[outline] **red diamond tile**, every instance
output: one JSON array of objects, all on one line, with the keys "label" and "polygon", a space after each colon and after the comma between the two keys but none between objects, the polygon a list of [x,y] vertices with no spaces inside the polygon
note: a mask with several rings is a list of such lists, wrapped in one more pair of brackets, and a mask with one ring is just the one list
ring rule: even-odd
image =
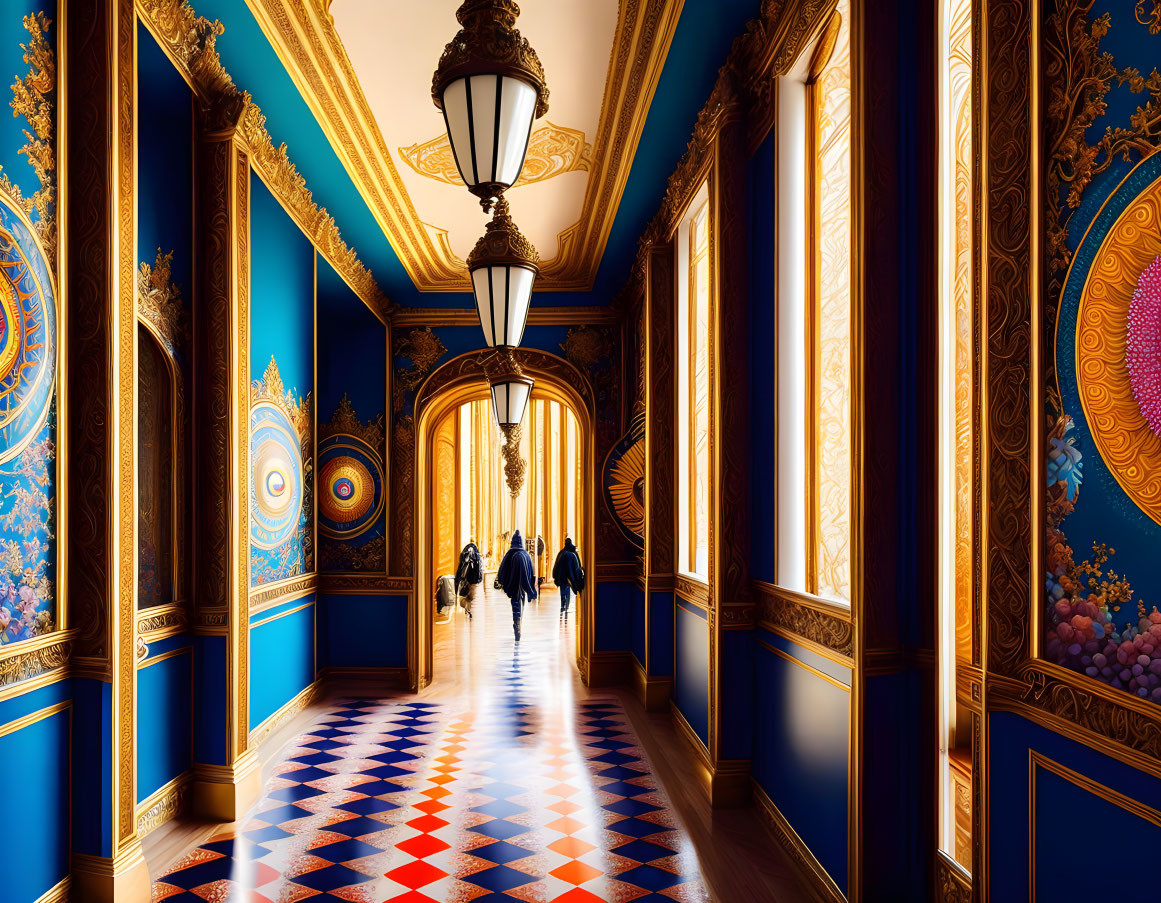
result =
[{"label": "red diamond tile", "polygon": [[418,859],[424,859],[433,854],[449,848],[449,844],[438,838],[426,834],[422,834],[395,844],[396,848]]},{"label": "red diamond tile", "polygon": [[409,826],[426,833],[445,826],[449,823],[445,820],[429,814],[411,820],[405,823]]},{"label": "red diamond tile", "polygon": [[447,873],[423,861],[414,861],[391,871],[386,874],[387,878],[414,890],[432,883],[446,877]]}]

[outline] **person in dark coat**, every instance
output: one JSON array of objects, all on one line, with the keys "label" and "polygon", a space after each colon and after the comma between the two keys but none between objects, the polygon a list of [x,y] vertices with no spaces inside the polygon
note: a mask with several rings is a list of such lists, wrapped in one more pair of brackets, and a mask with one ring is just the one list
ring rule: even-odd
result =
[{"label": "person in dark coat", "polygon": [[571,537],[566,537],[564,546],[558,554],[555,561],[552,574],[554,582],[560,588],[561,612],[563,616],[567,616],[571,595],[581,593],[585,585],[585,577],[578,551]]},{"label": "person in dark coat", "polygon": [[497,580],[502,590],[510,599],[513,616],[513,625],[515,640],[519,642],[521,635],[521,619],[525,601],[537,598],[537,590],[534,579],[531,557],[524,547],[523,539],[520,532],[516,531],[512,539],[511,545],[500,565],[497,575]]},{"label": "person in dark coat", "polygon": [[461,553],[455,577],[457,591],[467,616],[472,618],[471,603],[471,596],[472,588],[482,582],[483,577],[480,554],[478,548],[474,542],[469,542],[464,548]]}]

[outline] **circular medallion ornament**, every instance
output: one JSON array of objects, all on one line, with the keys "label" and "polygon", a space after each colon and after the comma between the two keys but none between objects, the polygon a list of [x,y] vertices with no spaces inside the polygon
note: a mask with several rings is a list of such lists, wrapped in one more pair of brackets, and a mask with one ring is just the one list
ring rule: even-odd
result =
[{"label": "circular medallion ornament", "polygon": [[324,534],[334,538],[350,538],[363,534],[375,525],[384,505],[384,485],[383,468],[378,454],[366,443],[353,435],[337,434],[326,438],[319,446],[320,477],[319,514],[319,525]]},{"label": "circular medallion ornament", "polygon": [[[1139,188],[1128,177],[1106,203],[1106,210],[1123,203],[1123,208],[1102,236],[1095,225],[1078,250],[1068,280],[1083,279],[1076,322],[1075,351],[1077,386],[1089,431],[1104,463],[1132,501],[1152,519],[1161,524],[1161,414],[1157,390],[1161,382],[1161,361],[1156,330],[1161,293],[1157,259],[1161,256],[1161,177]],[[1094,254],[1084,247],[1094,239],[1100,243]],[[1123,192],[1132,192],[1127,201],[1117,196]]]},{"label": "circular medallion ornament", "polygon": [[258,548],[268,550],[277,548],[294,536],[299,528],[303,501],[303,469],[298,435],[282,408],[268,402],[260,402],[252,407],[250,420],[252,472],[250,510],[251,543]]},{"label": "circular medallion ornament", "polygon": [[56,310],[48,268],[40,248],[22,219],[5,206],[0,208],[0,463],[16,458],[40,430],[52,401],[56,366]]},{"label": "circular medallion ornament", "polygon": [[634,418],[629,431],[617,442],[605,460],[603,485],[606,504],[619,528],[627,540],[639,548],[643,548],[645,456],[644,443],[644,418],[640,416]]}]

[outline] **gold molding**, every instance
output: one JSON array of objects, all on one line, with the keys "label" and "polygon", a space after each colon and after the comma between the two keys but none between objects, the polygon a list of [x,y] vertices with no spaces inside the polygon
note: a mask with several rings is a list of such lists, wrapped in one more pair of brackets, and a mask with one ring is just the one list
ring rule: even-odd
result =
[{"label": "gold molding", "polygon": [[57,714],[70,709],[72,705],[72,699],[67,699],[0,725],[0,738],[10,735]]},{"label": "gold molding", "polygon": [[187,645],[161,653],[151,658],[143,658],[137,664],[137,670],[140,671],[162,662],[184,654],[190,654],[192,660],[193,649],[192,645]]},{"label": "gold molding", "polygon": [[[445,245],[436,245],[412,204],[328,12],[317,5],[299,0],[246,0],[249,7],[389,241],[418,291],[470,291],[470,282]],[[645,121],[681,12],[682,0],[623,0],[606,79],[604,99],[593,142],[590,175],[579,221],[559,234],[559,256],[542,265],[537,290],[590,291],[628,178]]]},{"label": "gold molding", "polygon": [[251,622],[250,627],[251,631],[272,622],[304,610],[313,606],[316,604],[314,600],[267,617],[260,620]]},{"label": "gold molding", "polygon": [[813,900],[817,903],[846,903],[846,899],[832,878],[757,781],[753,779],[752,788],[757,807],[767,827],[774,835],[778,846],[788,853],[794,866],[806,883]]},{"label": "gold molding", "polygon": [[0,655],[0,700],[25,693],[35,680],[37,686],[42,686],[57,679],[51,675],[67,676],[75,630],[55,632],[5,647]]},{"label": "gold molding", "polygon": [[70,893],[72,880],[71,875],[66,875],[60,882],[35,901],[35,903],[66,903],[70,898]]},{"label": "gold molding", "polygon": [[270,584],[263,584],[249,592],[249,610],[251,614],[300,597],[319,590],[321,580],[318,573],[313,573],[303,576],[295,576]]},{"label": "gold molding", "polygon": [[154,642],[184,632],[188,623],[188,617],[184,603],[177,602],[169,604],[139,609],[136,616],[138,636],[148,642]]},{"label": "gold molding", "polygon": [[189,791],[193,778],[193,771],[187,771],[157,790],[137,807],[137,831],[139,837],[143,837],[185,811],[189,796]]},{"label": "gold molding", "polygon": [[248,93],[240,91],[222,65],[215,48],[216,38],[225,31],[221,23],[198,16],[187,0],[136,0],[136,9],[140,18],[204,104],[216,107],[234,107],[241,110],[239,132],[249,152],[250,164],[315,247],[376,316],[383,322],[390,305],[371,273],[343,240],[333,217],[315,203],[304,178],[289,159],[285,142],[276,147],[265,126],[265,117]]},{"label": "gold molding", "polygon": [[777,647],[760,640],[756,641],[760,647],[804,669],[816,677],[838,688],[850,693],[852,689],[850,685],[842,683],[841,681]]},{"label": "gold molding", "polygon": [[249,732],[249,747],[257,749],[274,732],[284,724],[311,704],[321,695],[322,683],[317,679],[266,719],[259,725]]}]

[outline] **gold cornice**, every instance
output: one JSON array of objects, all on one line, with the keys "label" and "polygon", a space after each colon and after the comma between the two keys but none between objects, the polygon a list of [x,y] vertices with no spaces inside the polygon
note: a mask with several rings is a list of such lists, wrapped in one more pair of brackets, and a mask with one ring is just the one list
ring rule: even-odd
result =
[{"label": "gold cornice", "polygon": [[240,112],[239,131],[249,151],[251,165],[313,244],[369,308],[384,322],[390,304],[371,273],[342,238],[333,217],[315,203],[304,178],[289,159],[285,143],[276,147],[265,126],[265,117],[247,93],[239,90],[222,65],[215,48],[216,38],[225,31],[221,23],[198,16],[187,0],[136,0],[136,13],[206,107],[218,109],[232,108]]},{"label": "gold cornice", "polygon": [[[544,307],[532,306],[528,313],[527,325],[612,325],[622,320],[623,312],[611,306],[575,306]],[[475,308],[401,307],[393,308],[391,316],[391,325],[404,327],[421,326],[475,326],[479,324],[479,315]]]},{"label": "gold cornice", "polygon": [[[418,291],[470,291],[470,281],[445,243],[436,244],[412,204],[328,12],[315,0],[247,0],[247,5],[355,183]],[[683,0],[622,0],[596,135],[593,142],[590,175],[579,221],[559,234],[559,255],[542,266],[538,290],[590,291],[628,178],[645,121],[681,12]]]}]

